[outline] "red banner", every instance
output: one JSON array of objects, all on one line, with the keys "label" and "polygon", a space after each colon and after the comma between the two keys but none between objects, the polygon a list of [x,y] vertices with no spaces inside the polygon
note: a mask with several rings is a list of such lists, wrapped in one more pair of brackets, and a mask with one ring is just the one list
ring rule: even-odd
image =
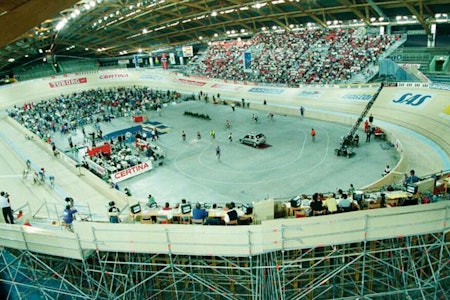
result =
[{"label": "red banner", "polygon": [[168,63],[167,54],[163,53],[161,57],[161,60],[162,68],[167,70],[168,68]]},{"label": "red banner", "polygon": [[53,82],[49,82],[50,89],[51,88],[62,87],[70,85],[73,85],[87,83],[87,78],[83,77],[84,78],[78,78],[63,80]]}]

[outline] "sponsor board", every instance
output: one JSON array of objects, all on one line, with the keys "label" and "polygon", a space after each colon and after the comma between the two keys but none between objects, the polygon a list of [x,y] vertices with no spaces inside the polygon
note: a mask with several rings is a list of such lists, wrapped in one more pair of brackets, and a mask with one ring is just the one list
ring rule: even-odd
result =
[{"label": "sponsor board", "polygon": [[301,92],[297,94],[300,97],[317,98],[321,96],[319,91],[309,90],[302,90]]},{"label": "sponsor board", "polygon": [[365,101],[369,101],[372,99],[373,95],[371,94],[367,94],[363,93],[365,94],[344,94],[341,98],[345,100],[356,100]]},{"label": "sponsor board", "polygon": [[113,182],[119,182],[133,177],[143,173],[151,170],[152,166],[151,161],[147,161],[142,163],[114,173],[110,176]]},{"label": "sponsor board", "polygon": [[217,83],[215,83],[210,86],[210,87],[215,89],[232,90],[236,91],[241,89],[242,87],[238,85],[223,84]]},{"label": "sponsor board", "polygon": [[193,46],[191,45],[189,46],[183,46],[182,49],[182,53],[183,57],[192,57],[194,55]]},{"label": "sponsor board", "polygon": [[85,77],[81,77],[83,78],[78,78],[62,80],[51,82],[49,82],[49,84],[50,88],[54,88],[67,86],[81,84],[87,83],[87,78]]},{"label": "sponsor board", "polygon": [[425,94],[421,94],[405,93],[394,99],[392,101],[393,103],[414,106],[420,106],[423,104],[428,102],[432,99],[433,95]]},{"label": "sponsor board", "polygon": [[435,89],[446,90],[450,90],[450,85],[441,83],[430,83],[429,86],[429,88]]},{"label": "sponsor board", "polygon": [[107,172],[107,170],[103,167],[99,165],[90,159],[87,159],[85,160],[88,165],[89,169],[90,169],[96,173],[102,175],[100,176],[104,176]]},{"label": "sponsor board", "polygon": [[176,82],[179,82],[185,84],[199,86],[203,86],[207,83],[206,82],[202,82],[188,79],[180,78],[175,79]]},{"label": "sponsor board", "polygon": [[125,73],[118,73],[116,74],[105,74],[99,75],[99,79],[102,80],[115,80],[119,79],[128,78],[129,76],[129,74]]},{"label": "sponsor board", "polygon": [[254,93],[272,94],[280,94],[284,92],[284,90],[282,89],[275,89],[259,87],[254,87],[250,89],[247,91]]},{"label": "sponsor board", "polygon": [[143,74],[139,76],[140,79],[147,80],[162,81],[164,78],[162,76],[153,74]]}]

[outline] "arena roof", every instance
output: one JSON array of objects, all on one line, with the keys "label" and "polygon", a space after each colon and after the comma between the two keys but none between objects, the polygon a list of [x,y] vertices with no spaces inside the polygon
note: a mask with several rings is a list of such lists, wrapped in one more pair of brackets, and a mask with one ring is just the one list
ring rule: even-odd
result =
[{"label": "arena roof", "polygon": [[114,57],[135,53],[156,51],[177,46],[192,45],[216,39],[223,39],[249,36],[265,28],[269,30],[293,30],[307,27],[309,25],[327,27],[346,25],[350,26],[371,25],[388,21],[392,24],[401,26],[412,25],[427,34],[430,30],[429,24],[436,21],[437,16],[445,17],[440,22],[448,23],[447,16],[450,0],[272,0],[247,1],[243,0],[61,0],[56,1],[40,0],[10,0],[0,2],[0,71],[4,71],[42,58],[49,55],[85,57]]}]

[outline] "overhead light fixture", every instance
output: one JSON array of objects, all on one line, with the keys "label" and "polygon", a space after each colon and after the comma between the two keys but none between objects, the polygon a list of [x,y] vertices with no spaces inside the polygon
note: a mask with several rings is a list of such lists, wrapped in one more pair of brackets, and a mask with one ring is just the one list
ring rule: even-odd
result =
[{"label": "overhead light fixture", "polygon": [[267,5],[267,3],[257,3],[253,5],[252,6],[252,7],[258,9],[263,7]]},{"label": "overhead light fixture", "polygon": [[64,18],[60,21],[59,21],[55,28],[56,31],[58,31],[65,27],[66,23],[67,25],[68,20],[65,18]]},{"label": "overhead light fixture", "polygon": [[11,58],[8,59],[8,62],[12,63],[13,61],[14,63],[15,59],[11,57]]}]

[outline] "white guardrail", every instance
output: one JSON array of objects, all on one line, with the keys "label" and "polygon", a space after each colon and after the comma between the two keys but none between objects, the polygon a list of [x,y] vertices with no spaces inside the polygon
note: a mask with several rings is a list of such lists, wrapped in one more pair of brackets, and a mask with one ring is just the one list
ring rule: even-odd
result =
[{"label": "white guardrail", "polygon": [[0,224],[0,246],[5,247],[83,260],[95,251],[115,251],[119,252],[197,255],[219,255],[240,257],[282,250],[303,249],[326,245],[337,245],[358,242],[393,238],[431,233],[444,232],[449,231],[450,201],[443,201],[432,204],[358,211],[325,216],[296,219],[279,219],[263,221],[261,225],[237,226],[221,226],[162,224],[118,224],[87,222],[75,222],[74,227],[75,233],[59,230],[53,230],[6,224]]}]

